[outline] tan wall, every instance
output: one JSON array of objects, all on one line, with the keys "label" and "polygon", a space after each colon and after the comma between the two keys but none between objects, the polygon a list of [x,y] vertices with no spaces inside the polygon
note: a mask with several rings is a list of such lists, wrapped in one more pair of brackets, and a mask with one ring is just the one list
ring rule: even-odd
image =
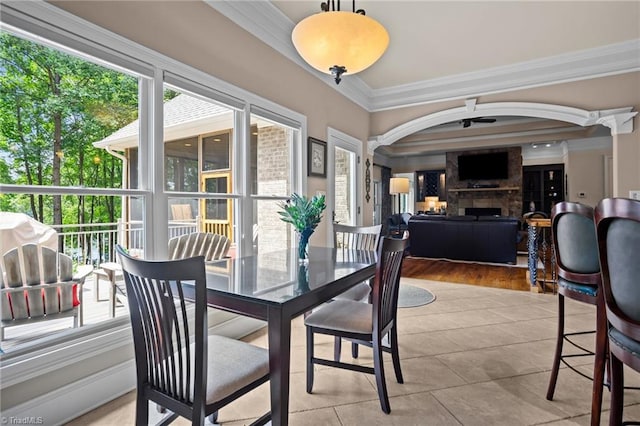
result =
[{"label": "tan wall", "polygon": [[[567,186],[565,194],[565,200],[583,203],[594,207],[605,195],[605,156],[612,156],[612,149],[595,149],[587,151],[569,151],[567,162],[565,165],[565,172],[567,176]],[[585,198],[579,198],[578,193],[585,193]]]},{"label": "tan wall", "polygon": [[640,126],[640,119],[637,115],[634,120],[634,133],[630,134],[614,136],[613,141],[614,146],[613,151],[614,160],[613,165],[614,170],[613,185],[614,196],[619,197],[629,197],[629,190],[640,190],[640,129],[637,128]]}]

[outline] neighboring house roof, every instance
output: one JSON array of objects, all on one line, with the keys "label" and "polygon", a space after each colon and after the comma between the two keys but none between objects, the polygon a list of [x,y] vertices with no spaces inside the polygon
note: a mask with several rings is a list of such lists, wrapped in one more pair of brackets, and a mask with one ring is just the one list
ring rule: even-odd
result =
[{"label": "neighboring house roof", "polygon": [[[174,98],[164,103],[165,141],[181,138],[233,127],[232,123],[233,115],[231,109],[185,94],[180,94]],[[102,140],[93,143],[95,147],[102,148],[109,146],[116,149],[138,146],[139,120],[137,119]]]}]

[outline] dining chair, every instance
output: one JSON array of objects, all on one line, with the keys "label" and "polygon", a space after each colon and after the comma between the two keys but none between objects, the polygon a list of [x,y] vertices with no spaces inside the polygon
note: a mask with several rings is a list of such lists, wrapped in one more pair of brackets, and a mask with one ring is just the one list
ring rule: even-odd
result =
[{"label": "dining chair", "polygon": [[197,256],[204,256],[206,261],[218,260],[226,256],[230,247],[230,240],[225,236],[220,234],[200,232],[195,232],[178,236],[170,239],[168,243],[169,257],[171,260]]},{"label": "dining chair", "polygon": [[[203,425],[206,416],[215,424],[219,409],[269,380],[268,350],[218,335],[208,335],[205,264],[203,256],[171,261],[145,261],[131,257],[119,246],[115,247],[121,263],[127,292],[133,336],[137,374],[136,425],[148,425],[149,401],[154,402],[168,411],[159,424],[168,424],[180,416],[187,418],[195,425]],[[185,298],[184,289],[188,286],[195,287],[195,302],[190,304]],[[267,423],[271,416],[268,412],[252,424],[259,425]]]},{"label": "dining chair", "polygon": [[624,386],[623,364],[640,373],[640,264],[638,256],[640,249],[640,201],[620,198],[609,198],[600,201],[595,210],[595,219],[602,277],[602,282],[608,327],[608,342],[610,358],[610,378],[611,386],[610,425],[622,425],[623,412]]},{"label": "dining chair", "polygon": [[[606,318],[601,287],[601,278],[593,208],[583,204],[571,202],[560,202],[552,208],[551,224],[553,247],[555,251],[558,282],[558,321],[556,347],[546,398],[551,401],[554,396],[560,365],[562,363],[575,372],[593,381],[591,413],[591,425],[599,425],[600,418],[607,348],[606,339]],[[565,332],[565,298],[596,306],[596,330],[570,332]],[[593,376],[590,377],[577,369],[569,360],[586,356],[595,356],[593,367]],[[576,341],[576,337],[595,333],[595,346],[593,350],[586,348]],[[563,342],[568,343],[578,350],[563,354]]]},{"label": "dining chair", "polygon": [[[333,224],[334,238],[334,247],[342,249],[350,249],[372,251],[376,251],[379,244],[382,229],[382,225],[364,226],[356,226]],[[350,300],[364,302],[369,302],[371,287],[370,279],[351,288],[345,292],[335,297],[334,300]],[[334,358],[337,362],[340,358],[341,348],[341,339],[335,336],[334,343]],[[358,358],[358,344],[352,343],[352,357]]]},{"label": "dining chair", "polygon": [[[372,304],[348,300],[337,300],[323,305],[305,318],[307,341],[307,383],[306,387],[307,393],[312,393],[314,378],[314,364],[322,365],[366,373],[375,375],[379,399],[383,411],[387,414],[391,411],[387,392],[382,353],[387,352],[391,353],[395,373],[398,383],[403,383],[398,347],[397,324],[397,306],[401,267],[408,238],[398,239],[384,238],[378,250],[378,257],[372,291]],[[345,363],[335,360],[330,360],[314,357],[314,334],[321,334],[344,338],[373,349],[374,367]],[[384,337],[388,337],[388,346],[383,344]]]}]

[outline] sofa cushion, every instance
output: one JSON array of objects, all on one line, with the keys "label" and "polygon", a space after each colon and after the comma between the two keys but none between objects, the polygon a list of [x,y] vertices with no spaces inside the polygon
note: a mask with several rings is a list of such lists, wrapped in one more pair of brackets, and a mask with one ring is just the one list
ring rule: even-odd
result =
[{"label": "sofa cushion", "polygon": [[458,216],[446,216],[446,220],[449,221],[475,221],[477,220],[477,216],[467,215],[462,215]]},{"label": "sofa cushion", "polygon": [[438,221],[445,220],[447,216],[443,215],[438,215],[418,214],[420,215],[416,215],[412,216],[410,220],[415,220],[434,221]]},{"label": "sofa cushion", "polygon": [[477,221],[487,221],[510,222],[514,221],[519,223],[521,221],[517,218],[508,216],[479,216]]}]

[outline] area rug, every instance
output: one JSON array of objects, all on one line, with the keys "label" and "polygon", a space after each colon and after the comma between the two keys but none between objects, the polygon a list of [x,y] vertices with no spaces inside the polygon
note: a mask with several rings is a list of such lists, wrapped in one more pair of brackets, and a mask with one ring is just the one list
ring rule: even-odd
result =
[{"label": "area rug", "polygon": [[418,287],[401,283],[400,285],[398,299],[398,308],[404,308],[415,307],[429,304],[435,300],[435,296],[428,290]]}]

